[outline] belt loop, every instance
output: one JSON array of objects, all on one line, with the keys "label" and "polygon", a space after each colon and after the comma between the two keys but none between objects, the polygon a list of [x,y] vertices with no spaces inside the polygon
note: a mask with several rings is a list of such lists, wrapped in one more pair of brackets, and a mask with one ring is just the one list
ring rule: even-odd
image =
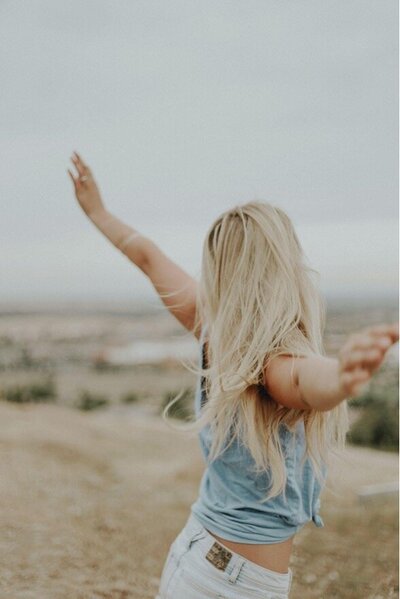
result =
[{"label": "belt loop", "polygon": [[245,562],[246,561],[242,558],[238,558],[233,568],[231,573],[230,573],[228,578],[229,582],[234,583],[236,583],[236,581],[243,566]]}]

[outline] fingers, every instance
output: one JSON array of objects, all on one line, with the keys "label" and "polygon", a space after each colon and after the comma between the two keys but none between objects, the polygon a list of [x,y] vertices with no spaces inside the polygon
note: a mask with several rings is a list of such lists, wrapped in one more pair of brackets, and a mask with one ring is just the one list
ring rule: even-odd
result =
[{"label": "fingers", "polygon": [[341,375],[341,383],[346,393],[350,396],[355,396],[361,393],[367,386],[371,377],[371,373],[369,371],[361,369],[355,369],[354,371],[348,372],[343,372]]},{"label": "fingers", "polygon": [[74,185],[75,185],[75,179],[72,172],[71,173],[70,169],[67,169],[67,171]]},{"label": "fingers", "polygon": [[70,169],[67,169],[67,173],[68,172],[71,179],[75,188],[76,189],[77,189],[78,179],[74,177],[74,176]]},{"label": "fingers", "polygon": [[365,350],[377,348],[385,350],[392,345],[392,338],[387,334],[372,334],[368,332],[366,333],[351,335],[348,341],[349,348],[357,350]]},{"label": "fingers", "polygon": [[383,352],[378,348],[373,348],[371,349],[350,350],[346,353],[342,354],[341,364],[344,371],[350,371],[358,368],[362,370],[366,368],[371,371],[379,367],[383,358]]},{"label": "fingers", "polygon": [[[84,182],[86,183],[90,176],[91,178],[91,172],[88,166],[84,162],[77,152],[74,152],[70,159],[75,167],[79,176],[73,178],[75,186],[82,187]],[[70,177],[72,173],[70,171]]]},{"label": "fingers", "polygon": [[75,151],[74,150],[74,154],[76,158],[80,164],[83,168],[89,170],[89,168],[85,162],[83,160],[79,154]]},{"label": "fingers", "polygon": [[366,328],[360,333],[351,335],[343,347],[339,352],[339,356],[342,370],[347,371],[353,370],[358,368],[373,371],[377,369],[383,360],[385,353],[398,339],[398,324],[387,325],[383,324]]},{"label": "fingers", "polygon": [[75,188],[75,192],[80,192],[86,189],[89,182],[93,182],[90,169],[85,163],[80,156],[75,150],[70,158],[70,159],[76,170],[77,174],[68,169],[68,173],[73,183]]},{"label": "fingers", "polygon": [[399,341],[399,322],[395,323],[394,323],[391,325],[389,330],[393,340],[395,341],[393,342]]},{"label": "fingers", "polygon": [[72,181],[74,186],[75,192],[77,195],[82,189],[82,184],[79,178],[80,177],[74,177],[74,176],[70,169],[67,169],[67,171]]},{"label": "fingers", "polygon": [[388,324],[374,325],[365,329],[365,332],[375,336],[388,335],[391,339],[393,343],[399,340],[399,322],[393,323],[389,325]]},{"label": "fingers", "polygon": [[85,174],[85,170],[82,164],[77,157],[73,155],[71,158],[71,160],[73,164],[78,172],[79,176],[84,176]]},{"label": "fingers", "polygon": [[76,167],[78,171],[80,176],[85,176],[83,175],[89,176],[91,173],[89,168],[82,159],[79,154],[75,151],[74,152],[71,159]]},{"label": "fingers", "polygon": [[385,324],[372,326],[364,329],[359,333],[350,335],[348,342],[353,347],[362,348],[371,347],[375,345],[383,349],[386,349],[399,340],[399,323],[394,323],[390,325]]}]

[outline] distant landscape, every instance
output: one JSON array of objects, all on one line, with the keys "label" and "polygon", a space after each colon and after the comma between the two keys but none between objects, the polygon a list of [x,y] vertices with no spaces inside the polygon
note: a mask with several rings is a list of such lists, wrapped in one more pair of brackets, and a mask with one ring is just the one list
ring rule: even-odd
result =
[{"label": "distant landscape", "polygon": [[[107,305],[59,305],[31,308],[27,306],[12,310],[11,306],[0,311],[0,394],[3,399],[17,403],[29,401],[48,401],[65,406],[87,408],[135,405],[135,409],[148,414],[158,414],[167,399],[185,389],[186,407],[182,413],[188,413],[195,383],[195,375],[183,365],[197,362],[197,342],[164,307],[153,303],[149,305],[129,306],[121,304]],[[398,318],[397,302],[381,300],[328,303],[327,318],[324,341],[326,354],[334,356],[349,334],[369,325],[385,322],[396,322]],[[371,403],[390,400],[395,410],[398,388],[398,345],[390,350],[381,368],[370,383],[366,397],[348,402],[354,408],[352,416],[354,420],[361,414],[361,408],[371,410]],[[396,446],[395,433],[391,429],[387,445],[389,449]],[[364,443],[359,434],[355,435],[354,441]],[[364,444],[374,445],[373,439],[366,439]],[[393,413],[387,417],[393,422]]]}]

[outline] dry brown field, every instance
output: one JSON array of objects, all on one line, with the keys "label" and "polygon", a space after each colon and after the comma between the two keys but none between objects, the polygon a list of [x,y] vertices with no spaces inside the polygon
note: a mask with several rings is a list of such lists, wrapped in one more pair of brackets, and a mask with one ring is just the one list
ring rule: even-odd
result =
[{"label": "dry brown field", "polygon": [[[184,524],[197,493],[203,465],[196,437],[171,430],[160,418],[135,407],[122,406],[86,413],[58,405],[29,405],[17,406],[2,402],[0,406],[0,598],[6,599],[153,599],[169,545]],[[332,463],[327,486],[321,497],[321,513],[326,527],[320,529],[309,523],[296,535],[291,564],[294,574],[291,599],[390,599],[398,596],[398,525],[397,497],[359,505],[357,491],[361,485],[396,480],[398,476],[398,454],[348,446],[344,455]]]}]

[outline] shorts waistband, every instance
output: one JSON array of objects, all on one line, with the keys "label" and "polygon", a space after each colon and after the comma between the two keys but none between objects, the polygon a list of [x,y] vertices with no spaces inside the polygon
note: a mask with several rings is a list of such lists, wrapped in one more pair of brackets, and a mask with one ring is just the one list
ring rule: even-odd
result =
[{"label": "shorts waistband", "polygon": [[292,582],[293,572],[289,566],[287,573],[282,573],[271,570],[257,564],[240,555],[219,542],[202,524],[193,513],[191,513],[181,533],[181,537],[185,544],[188,550],[196,540],[194,548],[196,552],[200,553],[202,557],[210,563],[218,570],[225,572],[229,581],[234,583],[239,576],[245,579],[249,579],[253,582],[261,585],[266,584],[276,587],[276,591],[289,593]]}]

